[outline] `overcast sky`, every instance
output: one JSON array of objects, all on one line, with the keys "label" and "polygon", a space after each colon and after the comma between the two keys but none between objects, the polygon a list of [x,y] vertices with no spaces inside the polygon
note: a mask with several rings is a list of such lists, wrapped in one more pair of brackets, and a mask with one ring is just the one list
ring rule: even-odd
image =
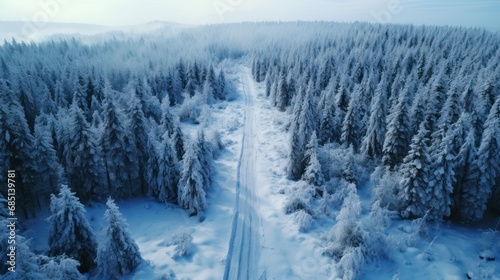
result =
[{"label": "overcast sky", "polygon": [[0,21],[21,21],[25,20],[78,23],[90,23],[104,25],[133,25],[145,23],[156,20],[182,23],[195,24],[249,21],[268,21],[315,20],[338,21],[366,21],[386,23],[406,23],[436,25],[445,25],[476,26],[500,30],[500,0],[461,0],[457,1],[449,0],[286,0],[20,0],[0,0]]}]

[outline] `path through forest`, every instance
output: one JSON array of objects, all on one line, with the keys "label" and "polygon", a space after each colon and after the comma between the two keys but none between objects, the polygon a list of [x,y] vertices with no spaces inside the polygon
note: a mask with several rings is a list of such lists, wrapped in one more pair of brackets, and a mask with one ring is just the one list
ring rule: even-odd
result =
[{"label": "path through forest", "polygon": [[236,193],[236,202],[231,234],[224,275],[224,280],[243,279],[256,279],[258,272],[258,265],[260,250],[259,226],[260,224],[258,213],[256,210],[258,203],[254,192],[256,175],[255,168],[256,159],[255,148],[256,141],[254,131],[254,99],[256,95],[254,82],[252,78],[250,69],[246,67],[242,67],[241,75],[242,89],[245,99],[244,128],[241,153],[238,163]]}]

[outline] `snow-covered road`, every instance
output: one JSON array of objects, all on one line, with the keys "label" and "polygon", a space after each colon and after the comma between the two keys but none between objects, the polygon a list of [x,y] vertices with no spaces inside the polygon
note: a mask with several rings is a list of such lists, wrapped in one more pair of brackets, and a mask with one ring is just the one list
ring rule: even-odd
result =
[{"label": "snow-covered road", "polygon": [[256,140],[254,134],[254,97],[256,96],[254,83],[251,74],[250,69],[243,67],[241,74],[242,89],[244,92],[245,103],[244,128],[241,153],[238,161],[236,195],[236,202],[231,234],[224,277],[225,280],[242,279],[257,279],[258,275],[258,266],[260,251],[260,223],[257,209],[258,205],[254,191],[256,174],[255,169],[255,165],[256,151],[255,146]]}]

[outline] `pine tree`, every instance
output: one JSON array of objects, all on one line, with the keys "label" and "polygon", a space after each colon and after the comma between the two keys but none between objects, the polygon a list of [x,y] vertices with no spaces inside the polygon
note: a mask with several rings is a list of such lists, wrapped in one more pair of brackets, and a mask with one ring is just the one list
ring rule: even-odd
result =
[{"label": "pine tree", "polygon": [[129,125],[129,129],[133,142],[132,149],[133,147],[133,153],[136,155],[137,159],[138,174],[141,181],[139,181],[141,193],[146,193],[146,173],[147,173],[145,169],[147,160],[149,155],[147,150],[148,142],[148,126],[138,98],[132,95],[131,104],[128,113],[130,121]]},{"label": "pine tree", "polygon": [[226,98],[226,81],[225,76],[223,71],[221,70],[219,73],[217,80],[216,89],[216,98],[220,100],[225,100]]},{"label": "pine tree", "polygon": [[289,106],[290,100],[290,95],[286,79],[286,74],[284,69],[282,69],[279,74],[278,82],[277,85],[276,100],[276,104],[277,108],[281,111],[285,111],[288,106]]},{"label": "pine tree", "polygon": [[209,189],[212,183],[212,179],[211,177],[214,171],[214,164],[213,155],[211,150],[208,145],[205,135],[205,131],[201,130],[197,135],[200,149],[199,157],[199,161],[202,167],[203,186],[205,190]]},{"label": "pine tree", "polygon": [[356,89],[353,94],[352,98],[350,99],[348,108],[342,123],[342,132],[340,142],[346,147],[352,145],[356,153],[359,149],[362,135],[361,124],[362,120],[360,119],[361,115],[360,113],[361,107],[360,92],[359,85],[356,85]]},{"label": "pine tree", "polygon": [[457,163],[463,167],[457,171],[457,175],[460,176],[458,180],[460,187],[458,195],[459,196],[459,200],[456,206],[456,210],[461,221],[468,223],[480,220],[483,216],[489,195],[489,191],[487,188],[483,188],[477,183],[479,179],[479,171],[476,158],[477,158],[477,150],[475,146],[475,134],[473,130],[468,132],[468,136],[463,144],[457,158],[461,161]]},{"label": "pine tree", "polygon": [[484,130],[480,146],[478,150],[478,156],[477,163],[479,170],[479,181],[478,183],[481,189],[482,195],[492,194],[488,204],[493,209],[500,210],[500,182],[499,184],[500,176],[500,98],[499,96],[491,108],[490,112],[484,126]]},{"label": "pine tree", "polygon": [[[16,174],[22,174],[16,182],[16,193],[17,205],[25,217],[31,216],[35,216],[36,210],[40,208],[38,200],[38,190],[33,190],[31,186],[35,185],[36,177],[36,170],[35,161],[33,157],[34,142],[35,140],[31,132],[26,119],[23,108],[10,88],[8,82],[0,79],[0,102],[2,105],[0,109],[3,113],[6,123],[2,125],[5,130],[3,133],[6,141],[6,152],[3,157],[5,161],[3,164],[12,170],[16,170]],[[5,173],[0,176],[4,176]]]},{"label": "pine tree", "polygon": [[91,227],[85,215],[86,211],[75,195],[66,185],[62,185],[58,197],[52,195],[50,209],[52,214],[48,219],[50,224],[49,245],[50,249],[49,254],[51,256],[66,255],[80,262],[79,270],[83,273],[88,271],[94,267],[94,260],[96,256],[96,252],[97,244]]},{"label": "pine tree", "polygon": [[337,109],[335,104],[328,102],[328,105],[323,109],[320,121],[318,135],[319,133],[319,142],[322,144],[337,142],[340,140],[340,127],[341,123],[338,117]]},{"label": "pine tree", "polygon": [[70,118],[71,126],[66,134],[67,148],[65,148],[66,160],[66,170],[70,186],[75,190],[77,196],[82,198],[82,201],[95,200],[102,198],[106,194],[108,186],[104,179],[105,177],[103,172],[104,166],[101,156],[101,152],[97,144],[97,140],[85,118],[82,109],[75,104],[73,104],[70,111]]},{"label": "pine tree", "polygon": [[363,141],[361,149],[362,153],[366,156],[373,159],[379,159],[382,155],[382,151],[385,137],[386,129],[387,100],[387,86],[386,81],[384,76],[378,86],[374,97],[372,101],[368,126],[366,135]]},{"label": "pine tree", "polygon": [[428,205],[430,209],[428,216],[429,219],[438,221],[450,216],[451,212],[451,204],[452,206],[451,196],[453,192],[453,187],[456,179],[454,170],[456,165],[456,157],[453,153],[453,138],[446,136],[440,144],[438,149],[431,156],[431,161],[429,181],[428,188],[431,192],[429,203]]},{"label": "pine tree", "polygon": [[41,197],[44,203],[49,202],[51,192],[52,193],[56,193],[60,184],[63,170],[58,160],[56,153],[52,144],[52,139],[49,131],[45,126],[41,125],[37,119],[35,126],[33,157],[36,169],[36,184],[34,188]]},{"label": "pine tree", "polygon": [[147,145],[146,147],[147,151],[147,161],[145,167],[145,173],[146,171],[145,177],[148,188],[148,195],[158,198],[159,194],[160,185],[158,180],[160,172],[159,162],[160,152],[158,151],[160,144],[156,137],[155,132],[150,132],[149,135]]},{"label": "pine tree", "polygon": [[109,93],[107,94],[104,106],[104,129],[100,140],[107,176],[108,185],[110,189],[110,194],[122,198],[130,197],[141,193],[140,186],[138,186],[138,172],[136,155],[129,152],[133,149],[133,142],[129,133],[127,133],[124,121],[125,119],[121,111],[117,108],[113,99],[114,96]]},{"label": "pine tree", "polygon": [[158,177],[157,181],[158,186],[158,190],[153,193],[157,193],[157,197],[161,202],[172,201],[177,201],[178,189],[178,185],[180,174],[180,169],[177,157],[170,138],[165,138],[161,144],[160,151],[158,159]]},{"label": "pine tree", "polygon": [[123,217],[113,200],[109,198],[106,205],[109,206],[104,215],[107,225],[104,230],[105,234],[104,238],[99,245],[97,252],[96,262],[98,267],[98,272],[99,276],[108,279],[117,279],[121,276],[126,275],[133,271],[142,261],[138,246],[132,238],[126,221]]},{"label": "pine tree", "polygon": [[400,171],[403,178],[401,182],[401,198],[403,206],[402,213],[402,217],[423,217],[429,207],[430,196],[433,195],[428,187],[429,180],[430,156],[428,152],[429,131],[428,130],[426,121],[421,123],[419,131],[412,139],[409,153],[404,159]]},{"label": "pine tree", "polygon": [[200,142],[199,144],[198,137],[190,141],[185,153],[183,160],[183,166],[181,178],[179,184],[178,204],[185,209],[186,209],[191,216],[198,215],[203,216],[203,213],[206,206],[206,194],[204,190],[203,179],[203,168],[199,160],[201,151]]},{"label": "pine tree", "polygon": [[387,166],[394,170],[396,166],[402,162],[407,153],[411,137],[409,132],[410,124],[408,116],[408,109],[409,88],[406,86],[397,104],[393,109],[390,116],[382,152],[383,154],[382,162]]},{"label": "pine tree", "polygon": [[318,152],[318,143],[317,138],[315,130],[311,137],[307,146],[306,145],[306,149],[304,160],[306,167],[305,171],[302,177],[304,181],[305,181],[311,185],[319,187],[319,186],[323,185],[324,181],[324,176],[317,156]]}]

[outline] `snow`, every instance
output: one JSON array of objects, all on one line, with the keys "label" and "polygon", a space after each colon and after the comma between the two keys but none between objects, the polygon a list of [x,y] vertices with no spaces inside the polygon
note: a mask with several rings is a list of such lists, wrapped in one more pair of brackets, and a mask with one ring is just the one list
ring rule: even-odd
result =
[{"label": "snow", "polygon": [[[210,128],[217,127],[221,133],[222,141],[226,147],[215,160],[214,184],[207,194],[208,205],[205,220],[200,223],[197,217],[189,217],[186,211],[175,205],[161,204],[150,198],[138,198],[117,202],[145,261],[135,272],[122,279],[157,279],[174,271],[178,279],[221,279],[225,274],[227,279],[328,279],[337,274],[333,260],[322,254],[323,242],[321,238],[336,223],[331,217],[310,221],[302,214],[287,215],[284,210],[287,199],[286,193],[295,183],[287,179],[286,168],[289,145],[289,135],[286,129],[289,115],[272,107],[264,95],[264,83],[254,83],[246,62],[226,62],[222,64],[229,79],[237,80],[236,86],[240,93],[233,101],[215,104],[206,125]],[[409,242],[409,236],[412,232],[411,222],[396,219],[388,230],[390,245],[390,257],[365,265],[361,279],[465,279],[467,274],[490,279],[500,279],[499,260],[486,261],[484,256],[490,253],[499,256],[498,232],[488,242],[483,229],[468,228],[446,224],[431,228],[427,237]],[[28,230],[22,234],[31,240],[36,252],[47,252],[48,224],[45,219],[49,216],[49,212],[41,212],[37,218],[23,222],[23,227]],[[87,216],[95,231],[99,241],[102,237],[104,204],[94,204],[86,208]],[[190,234],[193,239],[189,254],[174,259],[175,246],[168,246],[174,237],[183,234]],[[369,211],[371,186],[369,184],[360,189],[363,220]],[[196,125],[183,123],[183,129],[188,133],[195,131]],[[304,223],[309,227],[309,231],[301,230]]]}]

